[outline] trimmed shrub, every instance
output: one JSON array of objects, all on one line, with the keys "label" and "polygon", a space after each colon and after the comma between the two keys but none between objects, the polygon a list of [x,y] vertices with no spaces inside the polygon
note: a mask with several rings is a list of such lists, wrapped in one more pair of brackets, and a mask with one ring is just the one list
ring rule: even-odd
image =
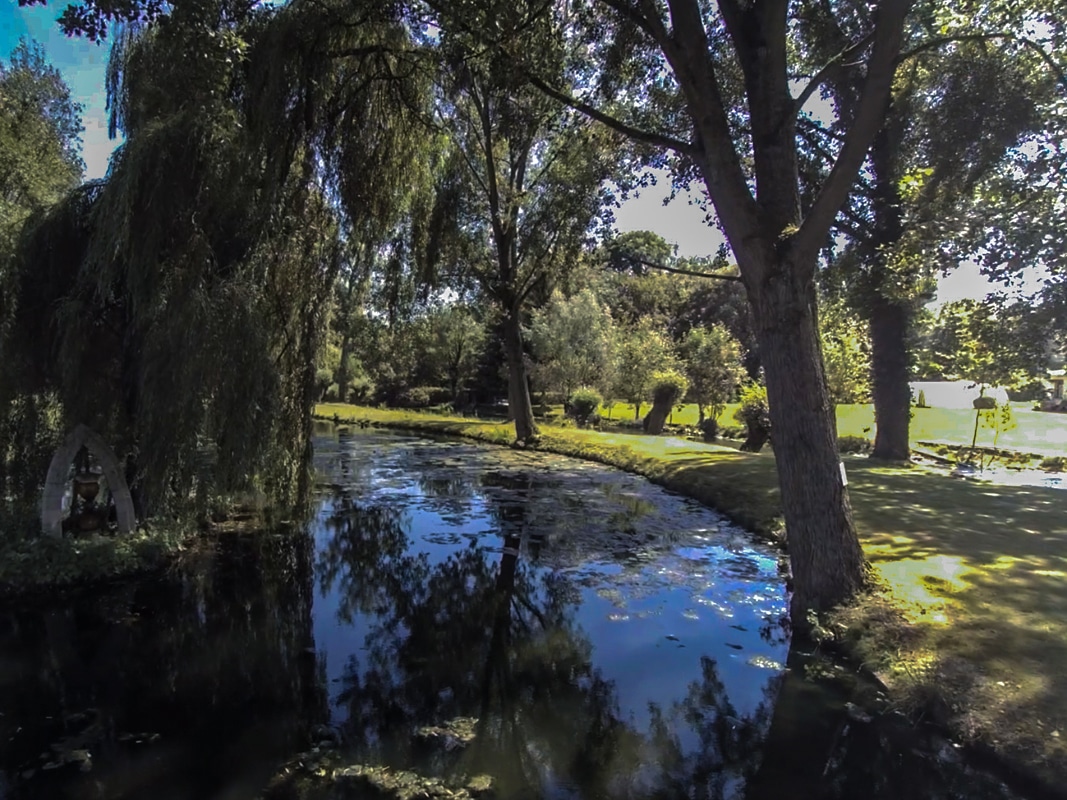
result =
[{"label": "trimmed shrub", "polygon": [[1062,472],[1067,466],[1067,460],[1066,458],[1059,456],[1044,458],[1040,465],[1042,469],[1055,472]]},{"label": "trimmed shrub", "polygon": [[407,408],[423,408],[430,405],[430,395],[425,387],[412,387],[405,390],[400,394],[399,401],[399,406]]},{"label": "trimmed shrub", "polygon": [[719,431],[719,425],[717,419],[713,417],[707,417],[699,426],[705,442],[713,442],[717,440]]},{"label": "trimmed shrub", "polygon": [[735,425],[720,425],[718,431],[718,435],[720,438],[731,439],[744,439],[746,435],[745,428]]},{"label": "trimmed shrub", "polygon": [[[365,375],[354,379],[350,382],[347,402],[355,404],[365,404],[371,401],[375,394],[376,388],[374,381]],[[339,398],[344,402],[347,398]]]},{"label": "trimmed shrub", "polygon": [[[325,397],[330,388],[333,383],[333,374],[331,370],[323,368],[317,368],[315,374],[316,395],[321,398]],[[335,383],[333,388],[336,389]]]},{"label": "trimmed shrub", "polygon": [[996,408],[997,404],[996,400],[994,397],[982,395],[973,399],[972,404],[974,409],[981,410],[990,410]]},{"label": "trimmed shrub", "polygon": [[745,424],[747,429],[746,440],[740,449],[750,452],[759,452],[770,436],[771,428],[766,388],[758,384],[753,384],[744,388],[741,393],[741,406],[734,414],[734,419]]},{"label": "trimmed shrub", "polygon": [[928,408],[927,402],[924,390],[920,390],[918,394],[916,405],[919,408]]},{"label": "trimmed shrub", "polygon": [[668,407],[673,406],[683,398],[688,390],[689,384],[687,378],[680,372],[673,370],[655,372],[652,377],[652,386],[653,404]]},{"label": "trimmed shrub", "polygon": [[569,399],[569,414],[581,425],[585,425],[596,412],[602,402],[602,398],[599,392],[592,388],[582,387],[574,392]]},{"label": "trimmed shrub", "polygon": [[867,439],[861,436],[851,435],[838,436],[838,447],[839,453],[868,453],[872,447],[872,443]]}]

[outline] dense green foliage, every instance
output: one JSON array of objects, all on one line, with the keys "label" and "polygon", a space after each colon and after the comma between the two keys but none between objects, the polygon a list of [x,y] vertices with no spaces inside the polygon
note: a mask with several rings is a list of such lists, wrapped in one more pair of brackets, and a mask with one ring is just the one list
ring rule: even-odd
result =
[{"label": "dense green foliage", "polygon": [[586,289],[567,299],[558,292],[554,293],[546,306],[534,312],[530,332],[530,342],[533,354],[537,361],[534,371],[535,384],[567,396],[580,386],[595,386],[608,393],[613,387],[616,364],[617,332],[609,311],[601,305],[596,295],[590,289]]},{"label": "dense green foliage", "polygon": [[[106,180],[80,188],[34,222],[24,239],[13,276],[13,303],[5,306],[4,385],[17,391],[24,406],[31,397],[52,397],[64,428],[81,421],[101,432],[125,457],[144,511],[184,502],[195,488],[201,501],[210,493],[260,487],[281,505],[305,495],[317,356],[323,346],[329,300],[342,259],[341,240],[393,216],[399,171],[409,172],[411,137],[405,138],[401,99],[417,99],[418,83],[397,78],[352,82],[347,70],[369,71],[380,45],[405,40],[396,20],[375,5],[359,27],[337,28],[330,8],[295,4],[265,14],[222,6],[214,17],[200,8],[181,8],[144,31],[124,30],[112,52],[108,84],[114,124],[126,137]],[[24,469],[12,491],[34,494],[44,473]],[[349,46],[353,54],[342,64],[329,56],[329,48]]]},{"label": "dense green foliage", "polygon": [[602,397],[596,389],[584,387],[577,390],[569,396],[568,404],[570,413],[580,425],[584,425],[596,414],[603,401]]},{"label": "dense green foliage", "polygon": [[722,324],[716,324],[708,328],[695,328],[690,331],[681,348],[685,371],[689,385],[689,396],[698,405],[699,423],[705,422],[705,407],[710,410],[711,418],[717,418],[727,403],[732,401],[744,377],[740,344]]}]

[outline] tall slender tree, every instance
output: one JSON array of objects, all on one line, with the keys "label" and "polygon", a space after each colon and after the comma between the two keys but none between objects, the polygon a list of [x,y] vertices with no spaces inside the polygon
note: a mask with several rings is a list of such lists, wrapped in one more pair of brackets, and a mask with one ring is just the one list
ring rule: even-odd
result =
[{"label": "tall slender tree", "polygon": [[436,118],[441,128],[448,131],[453,154],[452,181],[439,196],[456,228],[467,241],[463,264],[502,312],[503,345],[508,367],[508,399],[518,441],[528,441],[537,435],[530,396],[523,330],[529,301],[537,289],[548,295],[553,280],[577,261],[590,229],[608,196],[604,183],[616,166],[617,135],[530,86],[512,60],[492,51],[485,55],[470,28],[527,24],[526,35],[536,46],[543,69],[555,75],[562,72],[566,56],[564,39],[552,28],[550,20],[533,14],[538,4],[526,2],[491,8],[482,18],[441,8],[438,47],[443,65]]}]

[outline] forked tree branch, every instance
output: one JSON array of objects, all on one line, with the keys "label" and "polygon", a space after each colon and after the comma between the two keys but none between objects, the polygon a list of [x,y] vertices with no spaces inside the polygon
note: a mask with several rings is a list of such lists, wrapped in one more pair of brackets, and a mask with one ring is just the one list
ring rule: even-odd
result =
[{"label": "forked tree branch", "polygon": [[868,60],[867,77],[856,113],[831,172],[816,196],[809,212],[793,238],[792,247],[802,256],[817,253],[837,214],[847,198],[871,143],[883,123],[899,53],[904,20],[912,4],[912,0],[883,0],[879,5],[872,52]]}]

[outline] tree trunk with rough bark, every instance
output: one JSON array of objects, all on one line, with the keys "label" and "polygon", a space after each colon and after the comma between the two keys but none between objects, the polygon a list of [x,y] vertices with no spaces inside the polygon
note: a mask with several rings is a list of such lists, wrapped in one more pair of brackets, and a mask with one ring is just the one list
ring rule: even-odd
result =
[{"label": "tree trunk with rough bark", "polygon": [[871,361],[872,390],[877,430],[871,458],[899,461],[909,460],[910,455],[910,432],[911,398],[908,380],[908,351],[907,336],[910,314],[909,307],[882,300],[875,303],[870,311]]},{"label": "tree trunk with rough bark", "polygon": [[795,622],[804,623],[807,610],[823,611],[845,601],[864,586],[866,575],[865,562],[854,527],[843,463],[838,455],[835,413],[827,386],[817,330],[814,281],[801,286],[790,280],[800,271],[794,266],[780,265],[769,273],[775,277],[763,284],[754,298],[760,347],[764,362],[775,456],[794,583],[792,614]]},{"label": "tree trunk with rough bark", "polygon": [[520,318],[517,310],[511,309],[506,314],[504,321],[504,344],[508,367],[509,413],[514,421],[517,441],[525,443],[536,437],[539,432],[535,422],[526,371]]},{"label": "tree trunk with rough bark", "polygon": [[[764,364],[780,488],[794,578],[793,621],[803,627],[808,610],[823,610],[848,598],[864,585],[865,564],[856,534],[837,446],[834,410],[830,402],[816,327],[815,276],[820,251],[883,122],[890,97],[903,28],[913,0],[880,0],[873,8],[874,29],[865,41],[865,81],[833,167],[822,185],[802,208],[798,179],[797,114],[836,66],[828,63],[796,98],[790,85],[790,3],[786,0],[717,3],[725,36],[708,34],[706,6],[697,0],[672,0],[668,3],[604,3],[632,21],[658,45],[683,96],[696,135],[682,142],[660,133],[638,130],[580,101],[571,105],[632,138],[679,153],[696,162],[721,226],[736,257],[757,323],[760,356]],[[742,79],[748,130],[741,151],[731,114],[738,107],[728,103],[717,53],[729,41]],[[568,101],[567,95],[547,89],[554,97]]]},{"label": "tree trunk with rough bark", "polygon": [[654,403],[649,412],[644,419],[644,432],[651,435],[659,435],[663,430],[664,425],[668,417],[672,410],[672,404],[669,402],[665,403]]}]

